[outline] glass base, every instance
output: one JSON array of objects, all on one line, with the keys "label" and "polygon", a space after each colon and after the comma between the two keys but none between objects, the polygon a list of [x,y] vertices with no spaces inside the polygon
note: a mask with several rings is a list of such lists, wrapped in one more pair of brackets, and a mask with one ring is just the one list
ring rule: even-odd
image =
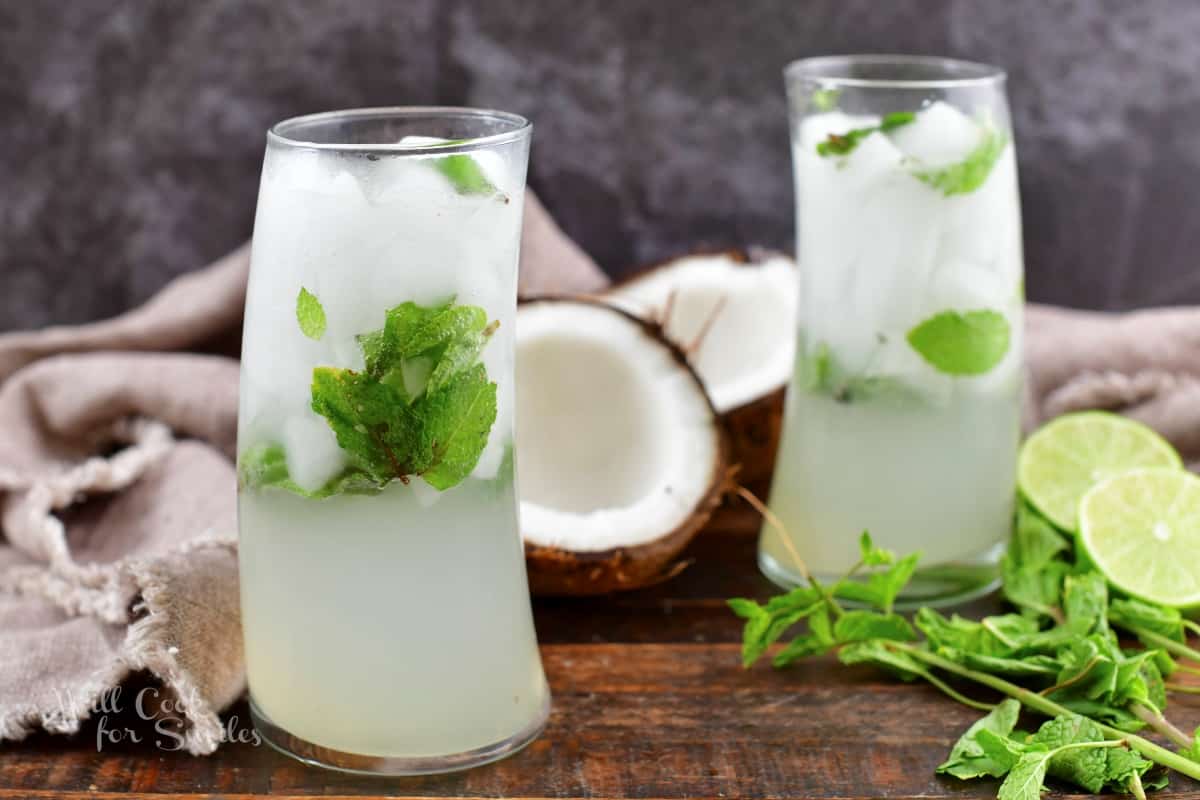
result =
[{"label": "glass base", "polygon": [[[996,590],[1000,584],[999,562],[1005,551],[1005,543],[1001,542],[973,558],[918,569],[896,603],[898,610],[912,610],[922,606],[939,607],[961,604],[986,595]],[[806,582],[800,575],[760,549],[758,555],[758,561],[761,572],[776,585],[788,591]],[[841,576],[816,575],[818,580],[827,584],[835,583]],[[845,605],[854,607],[855,603],[843,601]]]},{"label": "glass base", "polygon": [[515,754],[539,736],[545,726],[550,710],[549,694],[540,712],[531,723],[511,736],[495,743],[459,753],[437,756],[404,757],[376,756],[348,753],[321,746],[295,736],[271,721],[256,705],[251,696],[250,709],[255,728],[267,743],[276,750],[306,764],[349,773],[382,776],[413,776],[457,772],[490,763]]}]

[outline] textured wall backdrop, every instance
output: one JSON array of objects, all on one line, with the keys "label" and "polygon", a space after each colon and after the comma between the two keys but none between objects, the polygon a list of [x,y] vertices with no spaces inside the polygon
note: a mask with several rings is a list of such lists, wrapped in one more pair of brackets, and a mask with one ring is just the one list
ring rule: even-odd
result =
[{"label": "textured wall backdrop", "polygon": [[1200,3],[1189,0],[807,0],[478,0],[179,0],[0,0],[0,329],[100,318],[140,301],[169,278],[217,257],[249,236],[265,128],[279,118],[323,109],[384,104],[461,103],[506,108],[531,116],[536,124],[531,182],[568,230],[613,273],[700,245],[755,243],[791,248],[792,201],[780,67],[790,59],[813,54],[865,51],[945,54],[999,63],[1009,68],[1022,176],[1029,295],[1035,299],[1100,309],[1200,301],[1200,229],[1194,209],[1200,178]]}]

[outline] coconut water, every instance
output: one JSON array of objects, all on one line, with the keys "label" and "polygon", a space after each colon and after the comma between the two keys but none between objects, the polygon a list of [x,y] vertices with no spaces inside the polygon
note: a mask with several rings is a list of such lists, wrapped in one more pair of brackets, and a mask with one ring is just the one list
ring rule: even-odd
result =
[{"label": "coconut water", "polygon": [[[902,553],[921,551],[923,565],[963,564],[993,549],[1009,532],[1013,507],[1021,387],[1023,286],[1020,218],[1013,146],[1006,130],[939,100],[913,113],[856,117],[835,110],[799,120],[794,137],[801,306],[796,373],[787,397],[783,438],[769,504],[791,535],[795,551],[816,575],[840,575],[857,562],[859,533],[869,530],[877,544]],[[777,531],[766,526],[760,550],[766,572],[787,580],[796,576],[795,558]]]},{"label": "coconut water", "polygon": [[[491,746],[541,723],[549,697],[536,646],[519,537],[512,451],[513,323],[525,153],[515,146],[452,156],[388,155],[271,146],[266,153],[255,228],[242,360],[239,437],[239,511],[242,608],[249,686],[256,713],[305,743],[346,753],[402,758],[440,757]],[[318,414],[316,371],[350,380],[371,374],[367,341],[389,326],[388,313],[401,306],[480,308],[488,323],[477,358],[494,388],[495,417],[476,464],[449,489],[415,474],[362,489],[362,456],[354,451],[355,422],[339,429],[334,413]],[[397,395],[415,405],[433,378],[418,357],[404,363]]]}]

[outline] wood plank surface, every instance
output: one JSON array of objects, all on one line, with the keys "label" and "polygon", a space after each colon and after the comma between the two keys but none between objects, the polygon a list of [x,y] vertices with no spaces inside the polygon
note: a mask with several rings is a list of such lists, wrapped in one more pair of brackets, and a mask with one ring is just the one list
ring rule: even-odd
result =
[{"label": "wood plank surface", "polygon": [[[766,597],[774,590],[757,572],[754,559],[757,521],[746,508],[723,509],[687,553],[694,563],[675,580],[649,589],[605,598],[540,600],[535,603],[536,621],[555,706],[545,733],[522,753],[502,762],[455,775],[412,779],[357,777],[306,767],[264,746],[230,742],[211,757],[198,758],[156,747],[154,730],[131,713],[108,715],[106,730],[129,727],[141,732],[143,742],[107,743],[97,752],[98,725],[93,722],[73,738],[37,735],[19,743],[0,746],[0,798],[224,797],[310,797],[733,798],[989,798],[995,796],[995,782],[962,783],[933,775],[957,734],[979,715],[948,700],[931,687],[898,683],[868,668],[846,668],[827,658],[785,670],[741,669],[738,657],[739,621],[726,610],[723,599],[736,595]],[[1180,723],[1200,724],[1200,697],[1173,699]],[[1200,799],[1200,785],[1173,775],[1173,785],[1160,797]],[[232,728],[245,731],[249,723],[244,702],[226,714]],[[984,613],[999,608],[994,599],[975,603],[966,613]]]}]

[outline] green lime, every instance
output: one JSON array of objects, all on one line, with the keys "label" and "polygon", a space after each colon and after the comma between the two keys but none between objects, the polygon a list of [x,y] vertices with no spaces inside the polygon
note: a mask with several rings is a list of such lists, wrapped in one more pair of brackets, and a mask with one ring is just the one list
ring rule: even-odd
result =
[{"label": "green lime", "polygon": [[1200,605],[1200,478],[1186,471],[1167,467],[1149,467],[1135,470],[1103,480],[1085,494],[1079,505],[1079,539],[1087,555],[1113,586],[1129,594],[1154,603],[1179,608],[1187,608]]},{"label": "green lime", "polygon": [[1091,487],[1108,478],[1141,467],[1182,467],[1181,459],[1172,446],[1146,425],[1109,412],[1089,411],[1060,416],[1036,431],[1022,446],[1018,463],[1018,486],[1024,497],[1055,525],[1067,531],[1075,530],[1080,499]]}]

